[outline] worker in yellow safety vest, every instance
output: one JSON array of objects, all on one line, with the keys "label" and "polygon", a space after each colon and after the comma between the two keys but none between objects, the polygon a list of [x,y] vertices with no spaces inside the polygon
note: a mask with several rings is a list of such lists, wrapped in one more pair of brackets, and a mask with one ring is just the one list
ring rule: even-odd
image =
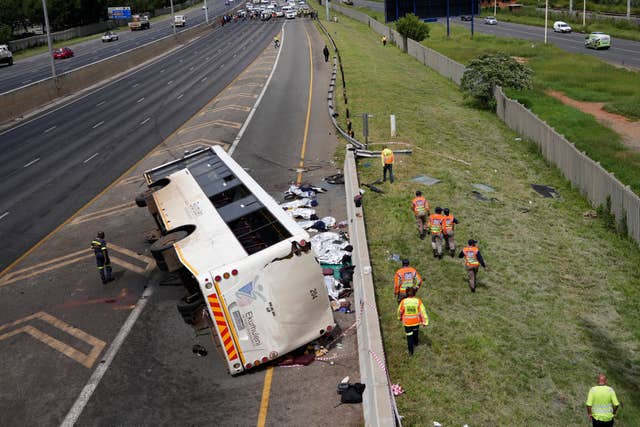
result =
[{"label": "worker in yellow safety vest", "polygon": [[427,326],[429,321],[424,305],[420,299],[415,297],[416,289],[414,288],[407,288],[407,297],[402,300],[399,305],[397,311],[397,316],[398,320],[402,320],[407,338],[408,350],[410,357],[414,352],[414,347],[419,344],[419,329],[420,325]]},{"label": "worker in yellow safety vest", "polygon": [[602,426],[613,426],[616,413],[620,405],[615,392],[611,387],[607,385],[607,379],[605,375],[601,373],[598,377],[598,384],[590,389],[586,403],[588,415],[592,422],[593,427]]},{"label": "worker in yellow safety vest", "polygon": [[430,207],[429,203],[425,197],[423,196],[421,191],[416,191],[415,193],[416,197],[413,198],[412,203],[412,209],[416,220],[416,224],[418,228],[419,234],[420,239],[424,239],[426,235],[426,228],[427,218],[430,214]]},{"label": "worker in yellow safety vest", "polygon": [[393,168],[394,160],[394,155],[393,151],[386,146],[384,146],[381,152],[381,159],[383,167],[383,182],[386,182],[387,170],[389,173],[390,183],[394,182]]},{"label": "worker in yellow safety vest", "polygon": [[403,259],[401,268],[396,271],[394,278],[394,295],[397,299],[398,303],[407,296],[407,289],[412,288],[419,290],[422,284],[422,278],[415,268],[410,266],[410,261],[407,259]]},{"label": "worker in yellow safety vest", "polygon": [[459,223],[458,219],[451,215],[449,208],[444,208],[443,215],[444,213],[443,225],[444,249],[449,251],[451,257],[455,257],[455,237],[454,235],[455,225]]},{"label": "worker in yellow safety vest", "polygon": [[434,257],[442,258],[443,253],[442,249],[443,231],[444,216],[442,214],[442,207],[435,207],[435,213],[430,215],[428,219],[429,226],[429,230],[431,235],[431,241],[433,252]]},{"label": "worker in yellow safety vest", "polygon": [[469,286],[471,291],[475,293],[476,287],[478,270],[480,265],[486,270],[490,270],[486,265],[480,251],[476,245],[477,241],[470,239],[467,246],[463,248],[459,255],[459,258],[464,258],[465,264],[469,279]]}]

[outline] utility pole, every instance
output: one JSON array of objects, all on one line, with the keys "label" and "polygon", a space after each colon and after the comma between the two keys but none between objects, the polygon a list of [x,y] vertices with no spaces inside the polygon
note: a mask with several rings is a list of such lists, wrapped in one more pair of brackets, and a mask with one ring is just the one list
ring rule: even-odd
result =
[{"label": "utility pole", "polygon": [[544,41],[545,45],[547,44],[547,40],[548,20],[548,0],[546,0],[545,5],[545,15],[544,34]]},{"label": "utility pole", "polygon": [[172,24],[174,36],[176,36],[177,35],[177,31],[175,23],[175,17],[173,1],[174,0],[170,0],[170,4],[172,19]]},{"label": "utility pole", "polygon": [[52,74],[52,78],[56,79],[57,78],[55,65],[53,55],[51,35],[50,26],[49,22],[47,9],[46,4],[46,0],[42,0],[43,10],[45,23],[45,27],[47,36],[47,42],[48,46],[50,63],[51,67]]},{"label": "utility pole", "polygon": [[207,24],[209,23],[208,12],[207,0],[204,0],[205,19],[205,21]]}]

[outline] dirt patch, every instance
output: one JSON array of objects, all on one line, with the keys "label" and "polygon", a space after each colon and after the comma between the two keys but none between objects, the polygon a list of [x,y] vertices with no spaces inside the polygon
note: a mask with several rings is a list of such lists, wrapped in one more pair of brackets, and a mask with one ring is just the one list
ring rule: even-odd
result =
[{"label": "dirt patch", "polygon": [[521,64],[525,64],[529,62],[529,59],[523,57],[513,56],[511,57],[517,62]]},{"label": "dirt patch", "polygon": [[550,90],[545,92],[549,95],[559,100],[566,105],[579,109],[579,110],[592,115],[600,122],[611,128],[623,137],[623,144],[634,151],[640,151],[640,121],[632,122],[623,116],[605,111],[603,108],[604,103],[598,102],[590,102],[578,101],[570,98],[560,92]]}]

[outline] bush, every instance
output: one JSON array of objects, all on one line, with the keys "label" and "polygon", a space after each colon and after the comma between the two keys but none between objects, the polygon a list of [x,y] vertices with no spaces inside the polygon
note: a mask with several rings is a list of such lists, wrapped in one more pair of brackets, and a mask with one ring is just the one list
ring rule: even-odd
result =
[{"label": "bush", "polygon": [[0,44],[7,44],[11,37],[12,30],[10,26],[4,24],[0,24]]},{"label": "bush", "polygon": [[532,89],[532,70],[519,63],[509,56],[501,53],[496,54],[486,54],[471,61],[464,73],[461,83],[461,88],[465,94],[465,97],[471,97],[475,99],[482,108],[495,109],[495,100],[493,95],[493,91],[496,86],[508,87],[516,89]]},{"label": "bush", "polygon": [[402,36],[406,38],[410,38],[418,42],[420,42],[429,36],[429,29],[428,25],[420,20],[416,15],[412,14],[408,14],[396,21],[396,29]]}]

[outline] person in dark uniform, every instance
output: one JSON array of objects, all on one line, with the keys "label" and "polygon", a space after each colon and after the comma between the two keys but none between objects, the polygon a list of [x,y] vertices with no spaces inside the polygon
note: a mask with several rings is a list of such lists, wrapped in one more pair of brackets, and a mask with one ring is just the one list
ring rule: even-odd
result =
[{"label": "person in dark uniform", "polygon": [[325,62],[328,62],[330,53],[328,48],[325,44],[323,51],[324,56],[325,60]]},{"label": "person in dark uniform", "polygon": [[112,275],[112,270],[105,237],[105,233],[103,231],[99,231],[96,238],[92,241],[91,246],[94,252],[99,273],[103,284],[105,284],[113,280]]}]

